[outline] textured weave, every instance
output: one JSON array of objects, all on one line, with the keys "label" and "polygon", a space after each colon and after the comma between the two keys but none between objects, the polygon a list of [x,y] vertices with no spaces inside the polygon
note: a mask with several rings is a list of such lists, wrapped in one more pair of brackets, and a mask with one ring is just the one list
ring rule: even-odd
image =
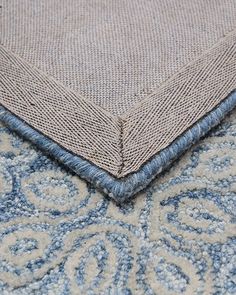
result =
[{"label": "textured weave", "polygon": [[24,141],[0,122],[0,270],[0,295],[182,295],[236,295],[235,272],[236,254],[236,109],[231,116],[226,118],[223,123],[191,149],[168,171],[156,179],[150,187],[137,196],[135,200],[119,204],[104,196],[77,176],[65,169],[28,142]]},{"label": "textured weave", "polygon": [[117,171],[121,164],[119,145],[119,124],[117,119],[81,97],[76,95],[39,71],[33,68],[22,60],[10,54],[4,48],[0,46],[1,65],[0,82],[0,88],[1,102],[10,110],[16,113],[27,122],[32,123],[35,128],[42,131],[47,135],[53,138],[65,147],[95,162],[101,167],[105,168],[109,166],[111,170]]},{"label": "textured weave", "polygon": [[124,174],[140,167],[141,162],[145,161],[172,142],[174,138],[179,135],[226,97],[230,90],[236,88],[236,31],[235,31],[207,53],[186,67],[176,75],[138,106],[129,114],[124,117],[123,138]]},{"label": "textured weave", "polygon": [[9,49],[44,71],[75,91],[115,114],[123,114],[157,88],[166,80],[188,63],[213,45],[228,32],[234,29],[236,25],[236,0],[218,0],[169,0],[165,1],[159,0],[69,0],[65,1],[51,0],[32,1],[28,0],[3,0],[1,22],[2,42]]},{"label": "textured weave", "polygon": [[232,0],[226,2],[218,0],[198,1],[177,0],[173,1],[87,1],[78,0],[59,1],[51,0],[47,1],[9,0],[2,3],[1,28],[0,69],[1,73],[0,103],[34,127],[67,149],[86,158],[117,177],[121,177],[138,170],[145,161],[164,148],[189,127],[223,100],[236,86],[236,50],[235,46],[236,36],[234,29],[236,25],[236,2]]}]

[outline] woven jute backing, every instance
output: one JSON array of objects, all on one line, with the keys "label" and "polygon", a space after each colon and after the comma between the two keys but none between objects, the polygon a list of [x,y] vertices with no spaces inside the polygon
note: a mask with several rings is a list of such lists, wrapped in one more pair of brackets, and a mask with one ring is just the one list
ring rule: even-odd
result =
[{"label": "woven jute backing", "polygon": [[168,145],[188,128],[223,100],[236,86],[236,0],[230,0],[179,0],[157,1],[133,0],[126,1],[104,0],[70,0],[66,1],[48,0],[35,1],[25,0],[8,0],[1,2],[1,14],[0,25],[1,35],[0,58],[0,103],[29,124],[67,149],[83,157],[116,176],[121,177],[138,170],[142,164]]}]

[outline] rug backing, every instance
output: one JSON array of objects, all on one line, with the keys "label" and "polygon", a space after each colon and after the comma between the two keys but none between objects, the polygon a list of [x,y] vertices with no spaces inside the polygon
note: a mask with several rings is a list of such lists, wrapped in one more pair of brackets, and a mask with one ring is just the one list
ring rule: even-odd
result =
[{"label": "rug backing", "polygon": [[2,4],[0,64],[1,73],[0,90],[0,103],[9,110],[35,128],[68,150],[83,157],[117,177],[123,177],[138,170],[148,159],[163,149],[218,104],[235,88],[236,82],[236,18],[236,3],[232,0],[227,1],[227,5],[220,0],[196,1],[179,0],[171,1],[89,1],[81,0],[55,1],[8,0]]}]

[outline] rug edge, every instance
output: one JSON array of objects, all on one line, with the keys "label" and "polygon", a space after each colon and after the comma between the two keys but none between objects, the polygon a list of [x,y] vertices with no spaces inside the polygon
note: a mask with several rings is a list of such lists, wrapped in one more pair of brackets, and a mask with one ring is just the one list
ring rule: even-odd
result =
[{"label": "rug edge", "polygon": [[91,183],[117,202],[123,202],[132,197],[150,184],[150,182],[177,158],[215,126],[236,106],[236,91],[234,90],[217,106],[171,143],[170,145],[159,152],[142,165],[138,171],[130,174],[122,178],[116,178],[103,169],[98,167],[87,160],[68,151],[41,133],[34,129],[0,105],[0,120],[8,126],[12,130],[16,132],[34,144],[39,148],[75,172],[80,177]]}]

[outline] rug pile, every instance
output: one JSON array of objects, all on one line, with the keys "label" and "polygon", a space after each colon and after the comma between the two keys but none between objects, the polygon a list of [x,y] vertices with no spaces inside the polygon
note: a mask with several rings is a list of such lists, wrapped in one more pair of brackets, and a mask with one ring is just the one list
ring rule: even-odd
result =
[{"label": "rug pile", "polygon": [[236,21],[236,0],[118,0],[8,0],[0,2],[0,295],[11,295],[223,295],[236,294]]},{"label": "rug pile", "polygon": [[61,166],[29,143],[13,133],[3,124],[0,128],[0,293],[9,295],[50,294],[56,295],[83,294],[191,294],[235,294],[236,232],[236,111],[233,114],[190,150],[164,174],[153,182],[151,186],[134,199],[120,205],[104,196],[73,173]]}]

